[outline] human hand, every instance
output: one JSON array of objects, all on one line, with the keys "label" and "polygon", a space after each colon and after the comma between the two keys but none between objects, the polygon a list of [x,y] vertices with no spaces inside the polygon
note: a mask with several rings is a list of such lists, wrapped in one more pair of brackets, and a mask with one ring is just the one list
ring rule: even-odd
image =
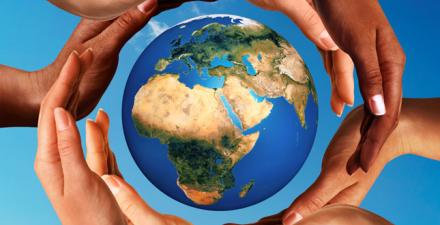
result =
[{"label": "human hand", "polygon": [[[121,178],[115,175],[99,176],[105,173],[120,174],[114,155],[109,148],[107,135],[109,126],[108,116],[103,111],[99,112],[96,121],[87,121],[87,164],[81,149],[81,140],[76,126],[74,117],[64,108],[74,111],[77,105],[79,97],[78,87],[81,82],[81,76],[93,63],[93,55],[91,51],[87,51],[80,56],[74,52],[68,58],[57,80],[44,99],[42,103],[38,129],[38,149],[35,162],[35,170],[58,216],[63,224],[87,224],[94,225],[109,224],[122,225],[127,224],[144,225],[185,225],[190,224],[178,217],[159,214],[148,206],[130,186]],[[114,182],[109,188],[105,183]]]},{"label": "human hand", "polygon": [[397,124],[400,111],[402,94],[402,78],[405,62],[405,55],[378,1],[364,0],[355,1],[347,0],[315,0],[316,8],[326,28],[339,47],[349,54],[353,59],[357,70],[361,92],[365,102],[366,113],[361,131],[362,137],[357,150],[347,165],[347,171],[351,174],[360,167],[365,171],[369,171],[378,155],[382,146]]},{"label": "human hand", "polygon": [[[312,214],[294,224],[297,225],[317,225],[315,224],[324,225],[349,225],[353,224],[360,225],[391,225],[391,223],[379,216],[366,210],[356,207],[347,205],[337,204],[335,205],[327,206],[318,210]],[[264,218],[255,223],[249,224],[246,225],[279,225],[283,223],[281,221],[282,215],[281,213]],[[238,225],[236,224],[225,224],[228,225]]]},{"label": "human hand", "polygon": [[123,179],[118,167],[115,156],[110,147],[108,138],[108,134],[110,123],[109,117],[103,110],[99,110],[95,121],[88,120],[86,126],[86,139],[87,153],[86,160],[89,167],[92,171],[103,179],[111,191],[118,204],[128,221],[135,225],[190,225],[190,223],[180,218],[173,215],[169,215],[161,214],[150,208],[135,190]]},{"label": "human hand", "polygon": [[391,137],[388,141],[390,146],[388,151],[382,151],[378,161],[368,173],[357,172],[351,176],[346,172],[346,162],[353,153],[360,138],[359,130],[363,116],[363,112],[361,108],[357,108],[348,114],[330,143],[323,158],[321,174],[313,184],[301,195],[297,198],[289,208],[275,215],[263,218],[253,225],[262,225],[277,224],[292,225],[304,218],[306,218],[327,205],[334,204],[347,204],[357,206],[359,205],[386,164],[386,163],[401,153],[396,151],[401,149],[400,142]]},{"label": "human hand", "polygon": [[136,9],[132,9],[113,21],[102,22],[83,19],[79,24],[63,48],[54,62],[48,66],[40,70],[32,72],[27,72],[4,66],[0,66],[0,72],[3,76],[0,77],[0,90],[1,94],[0,103],[1,107],[10,109],[0,112],[0,127],[13,126],[36,126],[41,102],[59,75],[61,70],[69,55],[73,50],[81,53],[88,49],[92,49],[94,56],[94,61],[83,75],[79,88],[78,112],[77,119],[82,118],[92,111],[99,101],[114,75],[118,64],[118,57],[120,50],[127,41],[139,30],[145,25],[151,16],[153,16],[156,10],[156,5],[144,5],[143,11]]},{"label": "human hand", "polygon": [[279,11],[288,16],[302,31],[317,47],[320,52],[323,59],[325,68],[330,77],[331,81],[332,91],[330,103],[332,109],[338,116],[342,115],[345,105],[353,106],[354,100],[354,85],[353,74],[354,66],[350,57],[337,46],[328,33],[314,7],[313,1],[309,0],[288,1],[284,0],[248,0],[252,3],[264,9]]},{"label": "human hand", "polygon": [[263,218],[255,224],[261,225],[266,224],[281,224],[284,218],[284,225],[289,225],[308,217],[326,206],[334,204],[346,204],[356,206],[360,204],[379,175],[387,163],[393,159],[405,154],[413,154],[440,161],[440,120],[437,119],[440,112],[440,99],[404,99],[402,107],[402,113],[399,124],[384,144],[383,149],[378,156],[377,161],[367,173],[364,173],[359,171],[350,176],[346,173],[345,166],[348,159],[353,153],[358,142],[361,137],[358,131],[362,123],[364,111],[360,107],[352,111],[343,122],[329,145],[323,159],[322,168],[321,173],[313,185],[294,201],[292,205],[287,209],[275,215]]},{"label": "human hand", "polygon": [[[150,2],[154,1],[154,4],[158,4],[160,11],[168,9],[177,7],[185,2],[192,1],[190,0],[148,0],[121,0],[117,1],[113,0],[48,0],[53,4],[69,12],[82,17],[90,19],[99,20],[108,20],[113,19],[119,16],[131,8],[138,6],[143,7],[141,6]],[[214,0],[203,0],[206,1],[216,1]]]},{"label": "human hand", "polygon": [[38,130],[38,148],[35,163],[35,171],[62,223],[67,225],[88,224],[94,225],[107,224],[112,224],[116,225],[125,224],[125,219],[110,191],[102,180],[88,168],[83,156],[79,134],[75,125],[75,119],[62,108],[74,109],[77,104],[81,70],[85,71],[92,63],[92,53],[88,51],[80,57],[76,53],[72,53],[68,58],[65,65],[62,69],[58,79],[43,100],[40,114]]}]

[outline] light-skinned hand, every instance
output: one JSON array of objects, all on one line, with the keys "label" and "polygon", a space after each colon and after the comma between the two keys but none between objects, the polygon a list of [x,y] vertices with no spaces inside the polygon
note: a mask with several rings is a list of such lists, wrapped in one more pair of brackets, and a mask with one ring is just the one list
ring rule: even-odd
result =
[{"label": "light-skinned hand", "polygon": [[86,139],[87,153],[86,160],[89,167],[92,171],[103,179],[112,193],[122,211],[126,217],[133,225],[190,225],[190,223],[180,218],[173,215],[167,215],[158,213],[147,204],[130,184],[127,183],[122,177],[117,164],[116,158],[109,145],[108,135],[110,124],[110,120],[108,116],[103,110],[99,110],[95,121],[88,120],[86,126]]},{"label": "light-skinned hand", "polygon": [[329,145],[323,159],[321,173],[313,184],[302,194],[295,200],[289,208],[275,215],[264,218],[254,225],[273,224],[278,224],[291,225],[314,214],[323,208],[330,205],[337,204],[346,204],[358,207],[388,162],[402,155],[408,154],[412,154],[436,160],[440,160],[440,122],[437,117],[440,113],[440,99],[404,99],[402,107],[402,113],[399,124],[384,144],[383,149],[378,156],[377,161],[367,173],[360,171],[355,172],[352,176],[346,173],[346,163],[353,153],[361,137],[359,130],[364,116],[364,112],[362,107],[357,108],[350,113],[343,122],[335,135]]},{"label": "light-skinned hand", "polygon": [[[373,213],[363,209],[353,206],[342,204],[334,204],[321,208],[317,210],[307,217],[300,220],[295,223],[295,225],[354,225],[352,224],[361,225],[393,225],[385,219]],[[275,215],[264,218],[255,223],[249,224],[246,225],[281,225],[282,212]],[[238,225],[236,224],[225,224],[228,225]]]},{"label": "light-skinned hand", "polygon": [[102,110],[98,113],[96,121],[87,121],[87,162],[84,157],[81,145],[81,138],[75,123],[75,119],[69,111],[74,111],[77,106],[79,97],[79,86],[82,76],[93,64],[93,51],[87,51],[80,56],[75,52],[69,56],[58,78],[42,102],[38,128],[38,148],[35,163],[35,171],[53,206],[63,225],[76,225],[80,224],[95,225],[122,225],[126,224],[143,225],[188,225],[189,223],[177,217],[163,215],[155,211],[144,202],[132,187],[121,178],[114,155],[108,145],[108,136],[109,120],[107,115]]}]

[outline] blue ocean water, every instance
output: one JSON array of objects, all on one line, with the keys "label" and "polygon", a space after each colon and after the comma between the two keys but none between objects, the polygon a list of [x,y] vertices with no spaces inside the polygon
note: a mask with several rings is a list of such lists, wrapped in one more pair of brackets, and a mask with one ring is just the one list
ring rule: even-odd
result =
[{"label": "blue ocean water", "polygon": [[[162,34],[151,43],[138,59],[132,70],[126,86],[123,102],[123,123],[125,137],[131,153],[138,166],[143,173],[156,187],[169,196],[178,201],[191,206],[211,210],[231,210],[246,207],[261,202],[279,191],[296,175],[307,157],[313,144],[316,132],[318,115],[318,106],[310,95],[308,99],[306,111],[306,127],[302,127],[297,116],[293,106],[283,98],[266,99],[274,104],[271,114],[257,126],[246,131],[244,135],[259,131],[260,136],[253,150],[240,161],[233,169],[236,186],[224,192],[224,197],[218,202],[209,206],[196,205],[184,195],[183,191],[176,185],[177,175],[176,170],[168,158],[167,145],[161,144],[158,139],[146,138],[138,134],[134,126],[130,113],[134,103],[134,97],[141,86],[145,84],[150,77],[158,73],[154,68],[158,59],[168,57],[172,48],[171,44],[177,37],[181,37],[181,44],[191,41],[191,35],[194,31],[214,22],[228,25],[240,23],[240,20],[233,19],[226,17],[217,17],[215,18],[203,18],[184,23],[171,28]],[[199,84],[206,87],[215,88],[223,87],[224,77],[211,76],[207,73],[208,68],[203,68],[198,72],[194,64],[191,60],[186,63],[180,61],[172,63],[164,72],[180,74],[180,81],[189,87]],[[242,187],[251,180],[255,180],[255,185],[245,198],[240,198],[239,193]],[[210,66],[232,66],[227,60],[227,55],[222,55],[214,59]],[[243,62],[247,65],[250,76],[255,70],[244,55]],[[232,120],[237,127],[241,127],[240,120],[232,115]],[[251,90],[251,94],[260,102],[264,99]],[[228,111],[233,112],[231,106],[224,102]],[[259,60],[262,58],[260,53]]]}]

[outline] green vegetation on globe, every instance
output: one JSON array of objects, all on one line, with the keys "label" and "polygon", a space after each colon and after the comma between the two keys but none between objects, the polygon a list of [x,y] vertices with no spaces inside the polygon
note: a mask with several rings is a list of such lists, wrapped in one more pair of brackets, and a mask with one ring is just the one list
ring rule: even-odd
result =
[{"label": "green vegetation on globe", "polygon": [[[172,48],[169,56],[157,60],[155,67],[157,74],[151,76],[146,84],[140,88],[136,95],[132,113],[132,117],[138,133],[149,138],[158,138],[162,144],[168,145],[168,157],[176,168],[178,176],[177,184],[194,203],[201,205],[211,205],[221,199],[225,191],[235,186],[235,180],[232,170],[237,163],[252,150],[260,135],[259,131],[248,132],[271,114],[273,104],[267,99],[283,98],[295,109],[301,125],[306,128],[305,113],[308,97],[312,95],[316,103],[316,94],[310,73],[296,50],[285,40],[275,32],[262,24],[249,20],[245,23],[229,24],[211,23],[193,32],[190,40],[184,41],[181,35],[171,42]],[[182,62],[190,68],[197,70],[200,74],[206,70],[209,77],[225,79],[219,88],[198,84],[190,86],[183,82],[185,74],[172,74],[164,72],[174,62]],[[240,197],[244,199],[256,182],[253,180],[241,188]],[[228,63],[214,64],[220,59]],[[237,123],[230,115],[236,116]]]}]

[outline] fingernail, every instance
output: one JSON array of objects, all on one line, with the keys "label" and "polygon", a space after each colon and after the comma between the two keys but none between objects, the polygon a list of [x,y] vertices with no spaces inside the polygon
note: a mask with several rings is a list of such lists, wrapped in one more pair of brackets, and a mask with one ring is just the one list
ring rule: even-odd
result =
[{"label": "fingernail", "polygon": [[347,104],[347,106],[351,108],[352,106],[353,108],[354,104]]},{"label": "fingernail", "polygon": [[111,192],[115,195],[119,192],[120,188],[120,186],[118,182],[111,176],[107,175],[104,175],[101,177],[109,188]]},{"label": "fingernail", "polygon": [[294,212],[290,214],[284,219],[283,220],[283,225],[292,225],[298,222],[304,218],[299,214],[300,213]]},{"label": "fingernail", "polygon": [[325,29],[320,35],[319,37],[321,41],[328,49],[329,50],[334,51],[338,50],[338,47],[329,34]]},{"label": "fingernail", "polygon": [[340,114],[336,114],[337,117],[340,118],[342,117],[342,113]]},{"label": "fingernail", "polygon": [[61,108],[55,108],[54,111],[54,115],[55,119],[56,127],[58,131],[63,131],[67,129],[68,129],[69,125],[69,120],[67,114],[65,110]]},{"label": "fingernail", "polygon": [[384,99],[382,95],[378,94],[379,95],[374,95],[370,100],[370,108],[373,114],[377,116],[380,116],[385,115],[386,111],[384,101]]},{"label": "fingernail", "polygon": [[138,10],[145,14],[148,14],[152,9],[155,2],[155,0],[147,0],[137,6]]}]

